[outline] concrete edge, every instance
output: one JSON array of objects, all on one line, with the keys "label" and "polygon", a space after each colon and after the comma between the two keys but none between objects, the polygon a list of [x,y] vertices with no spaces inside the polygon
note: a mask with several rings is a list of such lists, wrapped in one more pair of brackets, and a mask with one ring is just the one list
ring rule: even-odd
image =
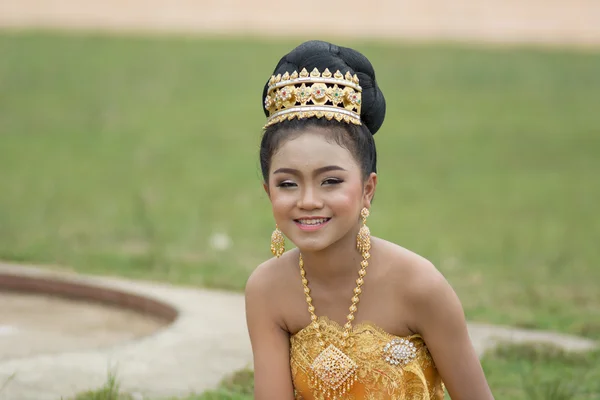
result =
[{"label": "concrete edge", "polygon": [[174,322],[178,316],[178,310],[166,302],[139,294],[135,294],[122,290],[118,290],[102,285],[79,282],[61,277],[49,277],[30,274],[23,275],[15,272],[3,272],[0,268],[0,290],[31,294],[55,296],[75,300],[85,300],[131,310],[143,314],[151,315],[167,324]]}]

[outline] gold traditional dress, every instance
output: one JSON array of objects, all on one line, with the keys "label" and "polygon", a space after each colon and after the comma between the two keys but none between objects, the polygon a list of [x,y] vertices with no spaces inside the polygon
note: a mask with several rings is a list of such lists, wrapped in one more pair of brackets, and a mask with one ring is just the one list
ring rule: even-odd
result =
[{"label": "gold traditional dress", "polygon": [[309,325],[290,337],[290,362],[295,398],[305,400],[334,400],[338,399],[359,400],[444,400],[444,387],[430,354],[421,336],[417,334],[405,337],[398,337],[388,333],[371,323],[364,323],[352,326],[369,262],[371,245],[369,228],[365,224],[370,211],[363,207],[361,214],[363,224],[357,236],[357,248],[361,253],[363,258],[346,323],[343,327],[326,317],[316,317],[301,253],[299,259],[299,267],[311,321]]},{"label": "gold traditional dress", "polygon": [[[346,393],[335,397],[340,399],[361,400],[444,400],[443,384],[423,339],[418,335],[399,337],[389,334],[371,323],[363,323],[355,325],[346,343],[345,353],[357,363],[357,378]],[[295,392],[295,400],[327,400],[335,398],[318,388],[312,378],[311,364],[322,350],[315,329],[310,325],[290,337],[291,370]],[[342,349],[342,340],[343,328],[337,323],[325,317],[319,317],[318,321],[323,340]]]}]

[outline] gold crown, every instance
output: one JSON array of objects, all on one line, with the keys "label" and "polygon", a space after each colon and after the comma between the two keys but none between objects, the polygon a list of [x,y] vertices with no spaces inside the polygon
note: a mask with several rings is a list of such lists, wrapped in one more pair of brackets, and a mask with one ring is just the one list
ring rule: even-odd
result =
[{"label": "gold crown", "polygon": [[360,115],[361,109],[361,97],[362,89],[359,85],[358,77],[347,72],[345,76],[338,70],[334,75],[327,69],[321,74],[316,67],[310,74],[304,67],[300,73],[296,72],[274,75],[270,79],[264,105],[269,114],[265,128],[281,121],[288,120],[314,117],[340,121],[361,125]]}]

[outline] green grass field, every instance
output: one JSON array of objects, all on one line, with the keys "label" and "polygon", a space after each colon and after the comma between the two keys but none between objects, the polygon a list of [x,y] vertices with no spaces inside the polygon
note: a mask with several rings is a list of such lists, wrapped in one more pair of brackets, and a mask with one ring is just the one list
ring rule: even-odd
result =
[{"label": "green grass field", "polygon": [[[175,38],[133,38],[39,33],[0,34],[0,259],[51,264],[87,273],[122,275],[142,279],[168,280],[175,283],[242,290],[250,271],[269,255],[269,239],[273,227],[270,206],[261,186],[257,151],[263,122],[261,91],[277,60],[300,41],[276,41]],[[338,43],[357,48],[372,60],[388,104],[388,116],[376,139],[379,150],[379,185],[369,225],[373,234],[398,243],[431,259],[459,293],[469,320],[562,331],[600,339],[600,217],[596,209],[600,199],[600,52],[355,42]],[[217,233],[229,235],[233,246],[223,251],[210,247],[210,238]]]}]

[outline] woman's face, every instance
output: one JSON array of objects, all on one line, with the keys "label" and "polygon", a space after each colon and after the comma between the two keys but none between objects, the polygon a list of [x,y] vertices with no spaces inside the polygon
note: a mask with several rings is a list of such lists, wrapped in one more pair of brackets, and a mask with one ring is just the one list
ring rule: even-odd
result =
[{"label": "woman's face", "polygon": [[265,187],[271,200],[275,220],[282,232],[302,251],[319,251],[337,242],[351,232],[354,236],[359,220],[360,210],[364,207],[370,207],[370,201],[373,196],[376,184],[376,174],[372,173],[367,180],[363,183],[359,164],[350,152],[333,141],[326,140],[327,131],[322,128],[313,127],[306,130],[301,134],[284,142],[272,157],[268,183]]}]

